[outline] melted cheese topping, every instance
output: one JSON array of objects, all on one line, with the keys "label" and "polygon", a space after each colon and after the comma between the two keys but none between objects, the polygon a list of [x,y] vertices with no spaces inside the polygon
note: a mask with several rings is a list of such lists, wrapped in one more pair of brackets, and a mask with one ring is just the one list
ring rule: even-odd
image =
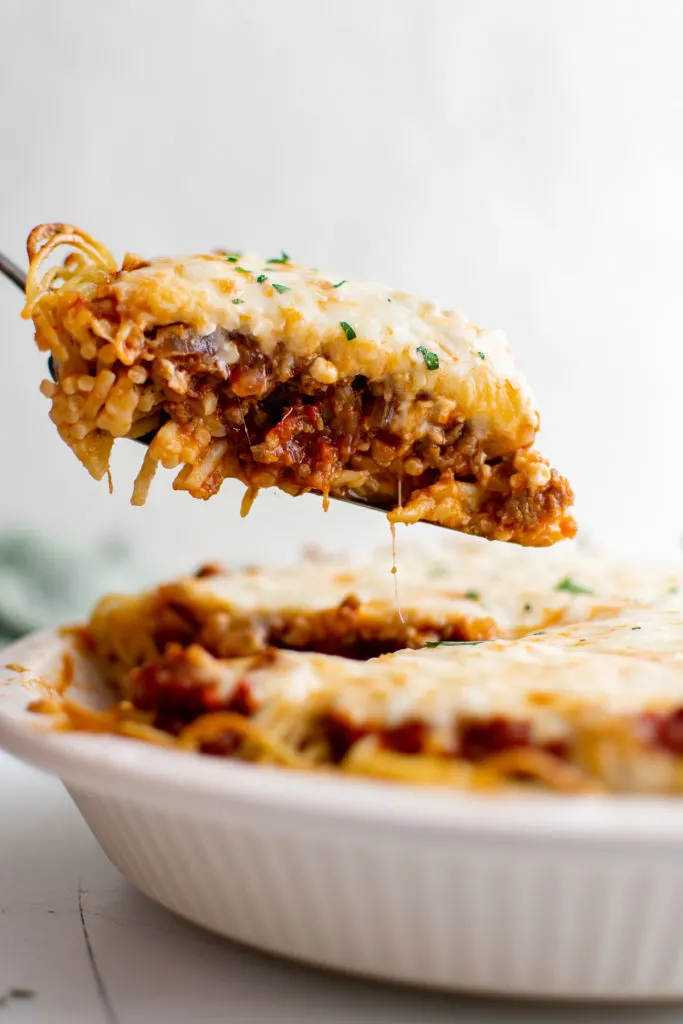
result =
[{"label": "melted cheese topping", "polygon": [[[363,662],[313,653],[278,651],[273,661],[249,658],[215,659],[206,654],[205,676],[228,697],[238,682],[247,681],[259,705],[309,701],[341,713],[355,723],[393,727],[413,718],[447,731],[458,716],[487,718],[499,716],[531,722],[537,740],[561,739],[571,728],[572,715],[586,709],[610,715],[673,708],[683,704],[683,602],[678,590],[683,578],[680,570],[628,565],[606,559],[572,544],[547,554],[460,537],[450,539],[438,556],[409,546],[402,554],[401,607],[406,618],[414,611],[445,621],[458,616],[493,619],[499,633],[511,639],[430,647],[415,651],[402,651]],[[338,562],[306,562],[296,569],[252,570],[175,583],[188,607],[222,608],[255,619],[273,612],[314,612],[335,607],[351,593],[385,620],[396,615],[390,550],[368,565],[352,566]],[[145,598],[127,609],[126,620],[140,627]],[[107,605],[101,611],[99,629],[107,632]]]},{"label": "melted cheese topping", "polygon": [[[528,632],[554,624],[588,620],[616,612],[625,605],[662,600],[682,582],[679,570],[625,564],[583,549],[573,541],[545,551],[487,542],[477,538],[446,536],[437,554],[409,544],[400,546],[400,605],[405,614],[417,609],[443,617],[493,618],[500,633]],[[397,615],[392,549],[380,550],[371,563],[354,564],[348,560],[306,561],[292,569],[255,569],[180,582],[185,597],[215,603],[250,614],[283,610],[307,613],[335,607],[351,594],[379,609],[384,606],[386,616]]]},{"label": "melted cheese topping", "polygon": [[[38,348],[50,351],[59,368],[59,379],[41,386],[52,402],[51,416],[62,437],[96,480],[106,475],[115,438],[142,438],[150,444],[133,489],[133,504],[143,504],[158,466],[178,470],[173,487],[205,500],[215,494],[226,478],[238,478],[248,486],[244,515],[259,489],[275,486],[295,495],[309,491],[359,501],[387,511],[391,522],[427,521],[470,534],[542,547],[574,535],[571,488],[532,447],[539,421],[532,397],[501,331],[483,331],[459,313],[439,309],[434,303],[377,284],[335,280],[288,260],[215,253],[147,261],[127,255],[120,270],[108,249],[77,228],[62,223],[37,226],[27,240],[30,262],[23,315],[34,319]],[[73,249],[62,266],[43,271],[43,264],[60,245]]]},{"label": "melted cheese topping", "polygon": [[248,659],[217,663],[213,670],[227,695],[240,679],[249,683],[257,702],[301,701],[313,697],[360,726],[393,727],[416,718],[435,729],[449,729],[458,717],[487,719],[495,716],[531,723],[535,740],[545,742],[566,737],[576,714],[591,711],[608,716],[672,710],[683,704],[683,607],[641,611],[635,620],[631,611],[588,627],[583,624],[536,637],[397,652],[365,663],[321,655],[279,652],[275,662],[266,667],[252,664]]},{"label": "melted cheese topping", "polygon": [[[510,347],[501,330],[481,330],[459,312],[441,310],[435,303],[376,283],[345,281],[336,287],[334,278],[293,262],[273,263],[251,255],[243,255],[234,263],[222,256],[209,254],[175,258],[159,258],[148,264],[119,272],[109,286],[122,320],[130,319],[143,330],[180,321],[193,325],[202,337],[219,328],[255,339],[265,355],[271,355],[281,343],[293,357],[319,356],[313,365],[314,376],[324,382],[332,382],[340,376],[363,375],[374,381],[393,374],[400,378],[406,393],[429,392],[444,401],[444,412],[454,405],[482,438],[491,435],[504,439],[499,452],[530,444],[538,427],[538,417],[529,388],[514,363]],[[236,345],[228,339],[222,342],[221,355],[229,364],[237,359]],[[422,348],[439,357],[438,369],[429,369]]]}]

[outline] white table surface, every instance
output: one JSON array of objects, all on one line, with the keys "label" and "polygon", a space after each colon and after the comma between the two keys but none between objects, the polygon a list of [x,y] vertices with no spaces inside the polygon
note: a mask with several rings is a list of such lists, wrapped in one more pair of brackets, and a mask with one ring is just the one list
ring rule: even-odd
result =
[{"label": "white table surface", "polygon": [[[126,883],[102,853],[60,784],[0,754],[0,1024],[200,1024],[204,1022],[280,1022],[426,1024],[457,1021],[478,1024],[568,1024],[601,1020],[607,1024],[681,1024],[683,1007],[577,1007],[497,1002],[416,991],[359,981],[288,963],[250,951],[201,931],[151,903]],[[32,995],[13,996],[12,991],[24,990]]]}]

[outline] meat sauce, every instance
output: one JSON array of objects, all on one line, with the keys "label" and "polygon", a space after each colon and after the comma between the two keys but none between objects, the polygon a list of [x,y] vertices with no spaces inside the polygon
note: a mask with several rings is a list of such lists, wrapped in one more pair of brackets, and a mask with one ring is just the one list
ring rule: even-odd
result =
[{"label": "meat sauce", "polygon": [[165,657],[133,672],[131,678],[131,702],[140,710],[154,713],[153,725],[175,736],[187,725],[202,715],[212,712],[228,711],[248,717],[257,709],[247,682],[240,681],[229,696],[222,698],[216,685],[203,683],[193,676],[192,667],[181,648],[171,645]]},{"label": "meat sauce", "polygon": [[668,714],[647,713],[639,716],[640,736],[645,743],[653,747],[663,750],[677,757],[683,756],[683,708],[679,708]]},{"label": "meat sauce", "polygon": [[170,642],[185,647],[197,642],[216,658],[249,656],[271,648],[324,654],[358,660],[365,660],[404,649],[418,649],[431,641],[466,641],[494,639],[496,634],[495,622],[489,617],[463,617],[445,621],[414,613],[409,619],[370,613],[359,597],[350,594],[334,607],[313,612],[279,610],[271,613],[260,612],[253,620],[234,618],[222,610],[199,617],[199,612],[174,598],[161,600],[155,613],[154,642],[161,656]]},{"label": "meat sauce", "polygon": [[[131,700],[139,710],[154,712],[154,726],[175,735],[201,715],[216,711],[229,711],[250,718],[258,708],[248,682],[240,680],[229,695],[221,697],[217,688],[198,679],[186,651],[177,645],[171,645],[163,657],[132,674]],[[452,728],[452,748],[443,756],[459,757],[475,763],[506,750],[525,748],[539,749],[561,760],[571,758],[571,744],[562,740],[540,743],[534,740],[530,722],[494,716],[488,719],[459,718]],[[354,744],[368,736],[376,737],[382,748],[406,755],[417,755],[427,749],[430,730],[427,724],[413,717],[392,728],[354,722],[342,713],[328,712],[319,717],[318,726],[328,745],[330,760],[336,764],[342,762]],[[683,707],[666,714],[646,713],[633,717],[634,734],[644,745],[679,757],[683,756]],[[239,736],[227,730],[222,736],[203,745],[202,751],[219,756],[232,756],[239,742]],[[272,650],[261,657],[277,657]]]},{"label": "meat sauce", "polygon": [[[410,719],[398,726],[389,729],[364,727],[357,725],[344,716],[337,714],[328,714],[323,721],[323,731],[328,740],[333,761],[339,763],[358,740],[370,735],[376,736],[383,748],[407,755],[417,755],[425,750],[429,732],[428,725],[416,719]],[[529,723],[496,717],[488,720],[459,720],[453,728],[453,747],[449,754],[476,762],[501,751],[515,748],[532,746],[531,731]],[[557,745],[551,752],[560,756],[566,754]],[[542,749],[549,749],[544,745]]]},{"label": "meat sauce", "polygon": [[[225,337],[239,347],[239,362],[228,367],[218,359],[215,339],[197,339],[197,349],[185,338],[165,338],[163,352],[172,355],[187,388],[181,398],[162,376],[153,381],[165,394],[165,412],[178,423],[189,422],[202,412],[204,400],[215,401],[214,436],[225,438],[240,467],[241,479],[255,487],[279,486],[296,494],[310,490],[328,494],[342,469],[373,474],[372,504],[389,510],[399,504],[398,487],[401,480],[402,501],[407,504],[412,494],[445,479],[477,482],[487,491],[482,511],[504,531],[521,525],[531,530],[568,507],[574,496],[565,481],[554,473],[548,486],[541,489],[515,486],[514,454],[490,460],[467,422],[456,418],[449,423],[432,421],[432,397],[427,393],[415,397],[408,411],[400,389],[359,376],[324,385],[309,375],[309,363],[294,360],[282,347],[267,358],[251,339],[232,333]],[[205,480],[200,496],[206,499],[220,487],[224,476],[219,472]],[[333,488],[336,496],[345,496],[345,484]]]}]

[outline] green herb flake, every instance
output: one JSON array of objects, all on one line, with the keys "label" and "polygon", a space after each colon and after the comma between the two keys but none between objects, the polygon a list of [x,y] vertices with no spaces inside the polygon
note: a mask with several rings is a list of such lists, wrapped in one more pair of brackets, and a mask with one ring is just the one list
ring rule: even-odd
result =
[{"label": "green herb flake", "polygon": [[389,298],[387,298],[387,302],[392,302],[392,300],[389,296]]},{"label": "green herb flake", "polygon": [[232,301],[233,304],[243,304],[244,299],[243,301],[241,298],[234,298]]},{"label": "green herb flake", "polygon": [[530,612],[532,609],[532,604],[528,602],[526,603],[525,603],[523,608],[524,612]]},{"label": "green herb flake", "polygon": [[679,587],[673,586],[668,589],[668,593],[671,594],[678,594],[679,592]]},{"label": "green herb flake", "polygon": [[256,282],[260,284],[268,280],[267,276],[265,274],[261,274],[256,278]]},{"label": "green herb flake", "polygon": [[234,268],[235,271],[238,272],[245,274],[249,274],[252,272],[248,270],[248,269],[241,266],[236,265]]},{"label": "green herb flake", "polygon": [[438,369],[440,364],[439,358],[438,354],[432,352],[423,346],[418,346],[417,351],[422,354],[427,369],[431,371]]},{"label": "green herb flake", "polygon": [[560,581],[554,588],[557,591],[564,591],[575,594],[593,595],[595,591],[577,584],[568,576]]},{"label": "green herb flake", "polygon": [[281,256],[277,258],[272,258],[265,261],[269,264],[275,264],[284,265],[290,263],[290,258],[288,254],[283,250],[281,250]]},{"label": "green herb flake", "polygon": [[347,279],[342,279],[331,287],[335,288],[335,289],[340,287],[344,284],[347,283]]},{"label": "green herb flake", "polygon": [[478,645],[486,641],[450,641],[440,640],[438,641],[428,641],[425,643],[425,647],[430,648],[437,648],[441,646],[469,646]]},{"label": "green herb flake", "polygon": [[235,263],[238,262],[239,256],[240,255],[226,254],[225,258],[227,262],[231,263]]},{"label": "green herb flake", "polygon": [[287,292],[292,289],[287,286],[277,283],[273,282],[272,285],[275,290],[279,293],[282,294]]},{"label": "green herb flake", "polygon": [[481,359],[485,361],[486,357],[484,353],[480,350],[478,350],[478,354]]},{"label": "green herb flake", "polygon": [[344,321],[340,321],[340,325],[349,341],[356,339],[357,335],[355,331],[351,325]]},{"label": "green herb flake", "polygon": [[631,627],[631,628],[633,631],[640,630],[643,628],[640,626],[633,626],[635,627]]},{"label": "green herb flake", "polygon": [[465,598],[469,600],[477,601],[480,599],[480,595],[478,591],[471,590],[464,593]]}]

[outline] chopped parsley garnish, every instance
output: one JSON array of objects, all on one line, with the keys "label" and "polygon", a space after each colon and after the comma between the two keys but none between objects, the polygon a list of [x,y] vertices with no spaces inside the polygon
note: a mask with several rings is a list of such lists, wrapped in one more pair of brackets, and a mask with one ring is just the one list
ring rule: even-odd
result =
[{"label": "chopped parsley garnish", "polygon": [[248,270],[248,269],[241,266],[236,266],[234,267],[235,271],[246,274],[250,274],[252,272]]},{"label": "chopped parsley garnish", "polygon": [[471,590],[464,593],[465,598],[469,600],[478,601],[480,597],[480,595],[478,591]]},{"label": "chopped parsley garnish", "polygon": [[438,354],[432,352],[423,346],[418,346],[417,351],[422,354],[426,366],[428,370],[435,370],[439,368],[440,363]]},{"label": "chopped parsley garnish", "polygon": [[267,276],[265,274],[261,274],[256,278],[256,282],[260,284],[268,280]]},{"label": "chopped parsley garnish", "polygon": [[333,284],[333,288],[338,288],[344,284],[348,282],[344,279],[337,282],[339,283]]},{"label": "chopped parsley garnish", "polygon": [[568,576],[560,581],[554,588],[557,591],[565,591],[574,594],[586,594],[590,595],[595,593],[595,591],[577,584]]},{"label": "chopped parsley garnish", "polygon": [[442,646],[461,646],[476,645],[486,642],[484,641],[450,641],[441,640],[437,641],[428,641],[425,643],[425,647],[430,648],[436,648]]},{"label": "chopped parsley garnish", "polygon": [[481,359],[484,360],[485,360],[486,357],[484,353],[480,350],[478,350],[478,354]]},{"label": "chopped parsley garnish", "polygon": [[534,636],[540,636],[545,635],[545,631],[539,631],[532,634]]},{"label": "chopped parsley garnish", "polygon": [[355,331],[351,325],[344,321],[340,321],[340,325],[349,341],[356,339],[357,335]]},{"label": "chopped parsley garnish", "polygon": [[243,301],[241,298],[234,298],[232,301],[233,304],[243,304],[244,299]]},{"label": "chopped parsley garnish", "polygon": [[524,612],[529,612],[533,609],[531,603],[527,602],[528,603],[525,603],[523,608]]},{"label": "chopped parsley garnish", "polygon": [[274,289],[279,293],[282,294],[291,290],[288,286],[273,282],[272,284]]},{"label": "chopped parsley garnish", "polygon": [[226,253],[225,258],[227,262],[234,263],[238,262],[239,256],[239,254],[227,254]]},{"label": "chopped parsley garnish", "polygon": [[630,628],[635,631],[636,630],[640,630],[643,628],[640,626],[635,626]]},{"label": "chopped parsley garnish", "polygon": [[387,302],[391,302],[392,300],[389,296],[387,299]]},{"label": "chopped parsley garnish", "polygon": [[272,258],[265,261],[269,264],[278,264],[283,265],[289,263],[290,259],[289,255],[283,250],[281,250],[281,256],[278,258]]},{"label": "chopped parsley garnish", "polygon": [[672,594],[676,594],[679,593],[679,587],[673,586],[668,589],[668,593]]}]

